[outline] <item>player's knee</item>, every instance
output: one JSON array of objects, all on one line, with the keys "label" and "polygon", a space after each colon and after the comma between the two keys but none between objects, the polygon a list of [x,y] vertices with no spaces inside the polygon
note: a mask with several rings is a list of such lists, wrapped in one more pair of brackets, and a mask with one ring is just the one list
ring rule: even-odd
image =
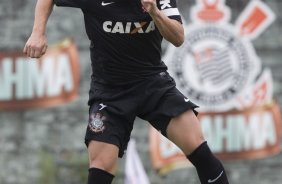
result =
[{"label": "player's knee", "polygon": [[196,149],[202,144],[206,141],[203,136],[204,135],[195,135],[194,139],[193,139],[192,143],[190,143],[191,145],[189,150],[187,151],[189,155],[191,153]]},{"label": "player's knee", "polygon": [[199,135],[196,135],[194,136],[189,139],[185,140],[181,147],[181,148],[186,155],[189,155],[190,154],[195,150],[202,144],[206,141],[203,136]]},{"label": "player's knee", "polygon": [[168,138],[177,145],[183,150],[185,154],[188,154],[192,152],[204,142],[205,140],[200,124],[193,111],[186,111],[177,117],[173,119],[172,120],[167,128]]},{"label": "player's knee", "polygon": [[112,159],[106,158],[102,156],[97,156],[95,157],[90,157],[89,163],[89,167],[92,168],[97,168],[108,172],[112,174],[115,174],[116,170],[117,160],[113,158]]}]

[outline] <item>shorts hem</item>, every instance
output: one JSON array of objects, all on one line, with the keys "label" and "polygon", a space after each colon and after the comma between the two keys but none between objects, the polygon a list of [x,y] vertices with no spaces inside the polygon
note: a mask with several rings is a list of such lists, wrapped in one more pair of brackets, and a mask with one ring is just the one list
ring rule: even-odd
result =
[{"label": "shorts hem", "polygon": [[124,154],[120,147],[121,147],[119,143],[114,141],[110,141],[95,137],[91,137],[93,138],[85,138],[84,142],[87,148],[88,148],[90,141],[96,141],[106,143],[117,146],[119,150],[118,157],[121,158],[122,158]]}]

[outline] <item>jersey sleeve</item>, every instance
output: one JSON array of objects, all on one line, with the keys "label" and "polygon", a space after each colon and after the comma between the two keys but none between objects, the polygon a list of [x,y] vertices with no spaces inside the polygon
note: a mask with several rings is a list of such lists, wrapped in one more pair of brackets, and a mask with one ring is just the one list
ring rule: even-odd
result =
[{"label": "jersey sleeve", "polygon": [[167,16],[172,19],[174,19],[180,22],[181,24],[182,22],[182,21],[179,11],[177,7],[177,3],[176,0],[157,0],[157,4],[159,9]]},{"label": "jersey sleeve", "polygon": [[83,6],[83,0],[53,0],[54,4],[57,6],[67,7],[82,8]]}]

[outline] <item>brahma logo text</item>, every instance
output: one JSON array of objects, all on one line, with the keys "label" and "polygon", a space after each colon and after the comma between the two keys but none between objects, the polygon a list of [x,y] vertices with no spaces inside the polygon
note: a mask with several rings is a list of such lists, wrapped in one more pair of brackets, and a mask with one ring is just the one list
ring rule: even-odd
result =
[{"label": "brahma logo text", "polygon": [[79,76],[78,69],[79,69],[78,64],[77,51],[74,43],[68,40],[49,49],[49,50],[43,58],[39,60],[28,58],[19,53],[1,53],[0,58],[0,110],[12,110],[50,106],[73,100],[77,96],[78,80]]}]

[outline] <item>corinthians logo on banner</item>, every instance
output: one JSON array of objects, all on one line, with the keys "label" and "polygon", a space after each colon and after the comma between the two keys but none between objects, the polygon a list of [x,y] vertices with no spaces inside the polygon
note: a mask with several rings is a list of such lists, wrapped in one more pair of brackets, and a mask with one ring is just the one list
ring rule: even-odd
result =
[{"label": "corinthians logo on banner", "polygon": [[[205,0],[201,0],[191,11],[192,24],[186,26],[186,40],[184,44],[180,49],[170,48],[167,55],[164,60],[167,61],[172,73],[175,77],[181,90],[193,101],[201,106],[201,111],[226,111],[232,109],[242,109],[252,105],[260,103],[263,101],[271,101],[272,93],[272,82],[270,70],[261,71],[261,63],[255,51],[251,41],[261,34],[273,21],[275,16],[269,8],[260,1],[256,0],[252,1],[241,15],[235,25],[229,23],[231,15],[229,8],[225,6],[225,1],[221,0],[215,0],[211,1]],[[258,90],[262,90],[264,94],[259,94]]]},{"label": "corinthians logo on banner", "polygon": [[[172,46],[168,48],[164,59],[169,67],[171,75],[173,75],[180,90],[194,102],[200,106],[200,113],[199,118],[202,125],[205,136],[214,152],[222,159],[251,159],[264,157],[279,152],[280,136],[280,125],[281,121],[279,108],[273,99],[273,83],[270,69],[263,69],[259,58],[253,46],[252,41],[265,31],[275,19],[275,16],[268,6],[259,0],[255,0],[251,1],[242,13],[234,25],[230,23],[231,13],[230,9],[225,4],[225,0],[196,0],[197,4],[191,9],[191,16],[192,22],[186,26],[186,39],[182,47],[176,48]],[[160,145],[170,145],[153,133],[150,136],[152,152],[152,158],[156,168],[160,169],[164,166],[174,164],[173,160],[177,160],[178,164],[181,159],[186,162],[186,158],[182,155],[172,146],[165,146],[171,148],[171,154],[167,157],[161,157],[168,154],[160,152],[164,149],[153,149],[158,146],[156,142]]]},{"label": "corinthians logo on banner", "polygon": [[10,52],[0,53],[0,110],[19,110],[33,108],[54,106],[74,100],[77,96],[79,84],[79,71],[78,56],[76,46],[72,40],[66,40],[50,48],[46,54],[41,58],[39,60],[28,58],[21,53],[23,52]]}]

